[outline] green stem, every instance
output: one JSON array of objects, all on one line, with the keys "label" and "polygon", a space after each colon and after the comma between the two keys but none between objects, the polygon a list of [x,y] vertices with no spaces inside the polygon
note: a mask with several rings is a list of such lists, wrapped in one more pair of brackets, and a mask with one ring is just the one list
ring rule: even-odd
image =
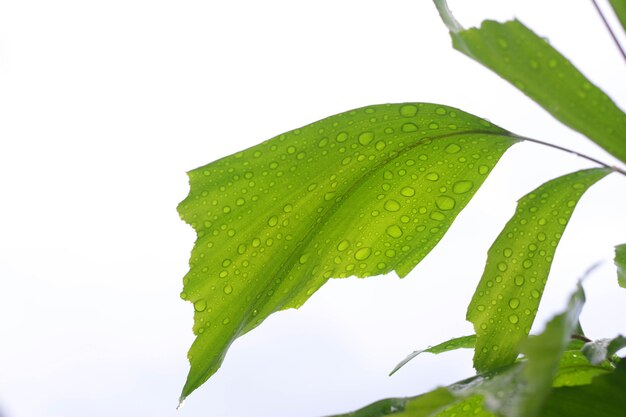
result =
[{"label": "green stem", "polygon": [[564,147],[528,137],[520,136],[513,134],[513,137],[517,138],[521,140],[530,142],[549,147],[572,154],[590,161],[607,168],[622,175],[626,176],[626,171],[616,166],[612,166],[592,157],[586,155]]}]

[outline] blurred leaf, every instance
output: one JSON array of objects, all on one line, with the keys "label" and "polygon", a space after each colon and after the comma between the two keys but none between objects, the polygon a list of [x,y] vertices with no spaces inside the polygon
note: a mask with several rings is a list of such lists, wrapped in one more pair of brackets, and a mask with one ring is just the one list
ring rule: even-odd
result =
[{"label": "blurred leaf", "polygon": [[609,1],[625,32],[626,32],[626,0],[609,0]]},{"label": "blurred leaf", "polygon": [[487,67],[511,83],[553,115],[557,119],[571,128],[585,135],[621,161],[626,163],[626,138],[623,134],[626,129],[626,116],[604,92],[592,83],[574,66],[545,40],[537,35],[517,20],[501,23],[487,20],[483,22],[480,28],[463,29],[454,18],[447,7],[445,0],[434,0],[443,19],[450,31],[454,48]]},{"label": "blurred leaf", "polygon": [[539,414],[544,400],[551,391],[553,380],[557,373],[561,359],[570,341],[570,336],[578,326],[578,320],[585,301],[585,297],[582,287],[579,283],[578,288],[570,298],[566,310],[549,321],[544,331],[539,336],[532,336],[520,343],[520,350],[527,357],[527,362],[523,369],[523,381],[520,385],[519,401],[512,403],[514,407],[506,416],[532,417]]},{"label": "blurred leaf", "polygon": [[439,344],[425,349],[414,351],[399,363],[396,366],[389,375],[391,376],[411,360],[422,353],[428,353],[437,354],[463,348],[474,348],[476,340],[476,335],[468,335],[470,336],[465,336],[454,338]]},{"label": "blurred leaf", "polygon": [[541,417],[617,417],[626,415],[626,362],[622,360],[618,365],[616,371],[595,377],[590,384],[571,387],[561,387],[553,390],[546,401]]},{"label": "blurred leaf", "polygon": [[420,103],[371,106],[340,114],[284,134],[248,149],[189,172],[190,194],[178,207],[181,217],[197,231],[197,237],[181,297],[194,303],[195,313],[194,333],[197,337],[189,352],[191,367],[181,400],[207,380],[219,367],[230,344],[238,337],[254,328],[273,312],[300,306],[331,277],[372,276],[396,271],[401,277],[407,275],[435,246],[483,182],[502,154],[517,141],[511,134],[481,119],[451,107]]},{"label": "blurred leaf", "polygon": [[595,168],[572,173],[549,181],[519,200],[514,216],[508,222],[489,250],[484,272],[468,308],[467,319],[473,323],[477,336],[474,363],[475,368],[481,372],[492,370],[512,363],[518,355],[518,345],[530,331],[549,272],[557,245],[579,199],[590,186],[612,171],[608,169]]},{"label": "blurred leaf", "polygon": [[615,258],[614,262],[617,267],[618,283],[622,288],[626,288],[626,244],[622,244],[615,247]]},{"label": "blurred leaf", "polygon": [[592,365],[597,365],[603,363],[604,361],[611,360],[613,355],[618,351],[626,346],[626,338],[621,335],[611,339],[607,338],[601,339],[586,343],[581,350],[582,352],[587,358]]}]

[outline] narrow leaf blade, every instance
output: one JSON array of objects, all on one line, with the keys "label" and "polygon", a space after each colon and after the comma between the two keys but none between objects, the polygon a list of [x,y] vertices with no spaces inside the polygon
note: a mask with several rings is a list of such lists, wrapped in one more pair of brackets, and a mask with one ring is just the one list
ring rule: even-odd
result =
[{"label": "narrow leaf blade", "polygon": [[194,303],[196,339],[189,352],[191,368],[181,399],[197,388],[218,369],[230,344],[239,336],[254,328],[273,312],[300,306],[331,277],[374,276],[395,271],[403,277],[427,255],[445,233],[456,216],[469,201],[506,149],[517,142],[509,133],[481,119],[450,107],[420,103],[371,106],[340,114],[284,134],[263,143],[190,172],[190,194],[178,207],[181,217],[197,231],[197,237],[181,297]]},{"label": "narrow leaf blade", "polygon": [[467,336],[457,337],[425,349],[414,351],[394,367],[394,369],[390,372],[390,376],[395,373],[414,358],[422,353],[427,353],[438,354],[455,350],[465,348],[474,348],[476,340],[476,335],[469,335]]},{"label": "narrow leaf blade", "polygon": [[626,138],[623,134],[626,129],[626,114],[599,88],[592,83],[566,58],[547,42],[517,20],[501,23],[487,20],[482,23],[481,27],[463,30],[454,19],[443,0],[435,0],[442,15],[451,32],[454,48],[487,67],[512,84],[563,123],[573,129],[585,135],[621,161],[626,163]]},{"label": "narrow leaf blade", "polygon": [[475,368],[482,372],[496,369],[512,363],[518,355],[518,345],[530,331],[551,266],[556,248],[577,203],[585,190],[612,171],[602,168],[595,168],[576,172],[549,181],[519,200],[515,214],[506,225],[489,250],[486,267],[467,311],[467,319],[473,323],[477,336],[474,363]]},{"label": "narrow leaf blade", "polygon": [[615,255],[614,262],[617,267],[618,283],[622,288],[626,288],[626,244],[622,244],[615,247]]}]

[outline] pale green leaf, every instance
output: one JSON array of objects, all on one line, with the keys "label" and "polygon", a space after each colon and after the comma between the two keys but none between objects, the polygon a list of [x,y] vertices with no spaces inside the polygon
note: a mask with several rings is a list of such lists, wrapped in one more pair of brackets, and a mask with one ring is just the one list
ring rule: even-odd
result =
[{"label": "pale green leaf", "polygon": [[617,267],[618,283],[622,288],[626,288],[626,244],[622,244],[615,247],[615,257],[614,262]]},{"label": "pale green leaf", "polygon": [[579,199],[588,188],[612,171],[602,167],[575,172],[549,181],[519,200],[514,216],[508,222],[489,250],[484,272],[468,308],[467,319],[473,323],[477,336],[474,365],[479,372],[491,370],[513,363],[518,355],[518,345],[530,331],[549,272],[557,245]]},{"label": "pale green leaf", "polygon": [[614,338],[605,338],[586,343],[581,350],[582,352],[587,358],[592,365],[598,365],[608,360],[612,360],[613,355],[618,351],[626,346],[626,338],[620,335]]},{"label": "pale green leaf", "polygon": [[218,369],[230,344],[239,336],[254,328],[273,312],[301,305],[331,277],[374,276],[395,271],[403,277],[430,252],[481,185],[500,157],[517,139],[489,122],[450,107],[419,103],[372,106],[343,113],[281,135],[249,149],[189,172],[190,194],[178,207],[181,217],[197,231],[197,237],[181,297],[194,303],[196,339],[189,352],[191,368],[181,399],[196,389]]},{"label": "pale green leaf", "polygon": [[482,22],[481,27],[464,30],[454,18],[447,7],[445,0],[434,0],[444,21],[448,26],[456,49],[487,67],[511,83],[564,124],[588,137],[620,160],[626,163],[626,137],[623,133],[626,129],[626,114],[600,89],[592,83],[566,58],[550,45],[547,40],[537,35],[517,20],[501,23],[489,20]]},{"label": "pale green leaf", "polygon": [[626,32],[626,0],[609,0],[609,1],[625,32]]},{"label": "pale green leaf", "polygon": [[422,353],[427,353],[438,354],[463,348],[474,348],[476,340],[476,335],[468,335],[470,336],[465,336],[454,338],[436,345],[420,350],[415,351],[410,354],[404,359],[396,365],[389,375],[392,375],[414,358]]}]

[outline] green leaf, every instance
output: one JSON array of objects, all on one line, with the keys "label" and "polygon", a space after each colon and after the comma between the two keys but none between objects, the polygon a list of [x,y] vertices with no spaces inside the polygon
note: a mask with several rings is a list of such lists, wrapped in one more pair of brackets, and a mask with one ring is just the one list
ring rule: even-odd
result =
[{"label": "green leaf", "polygon": [[595,377],[590,384],[571,387],[562,387],[554,389],[547,400],[541,417],[611,417],[624,416],[626,412],[626,361],[621,360],[614,372],[608,373]]},{"label": "green leaf", "polygon": [[181,297],[194,303],[196,339],[189,352],[191,368],[181,396],[182,400],[204,382],[218,369],[230,344],[238,337],[254,328],[273,312],[300,306],[331,277],[372,276],[396,271],[401,277],[407,275],[434,247],[483,182],[502,154],[519,139],[484,120],[450,107],[420,103],[371,106],[337,115],[276,137],[261,144],[189,172],[190,194],[178,207],[181,217],[197,231],[197,237]]},{"label": "green leaf", "polygon": [[518,355],[518,345],[530,331],[549,272],[557,245],[579,199],[588,188],[612,171],[602,167],[575,172],[549,181],[519,200],[514,216],[508,222],[489,250],[484,272],[468,308],[467,319],[473,323],[477,336],[474,363],[475,368],[481,372],[492,370],[512,363]]},{"label": "green leaf", "polygon": [[487,20],[482,23],[481,27],[464,30],[454,18],[447,7],[445,0],[435,0],[439,12],[450,31],[454,48],[487,67],[512,84],[567,126],[585,135],[621,161],[626,162],[626,138],[623,134],[626,129],[626,116],[604,92],[592,83],[574,66],[545,40],[537,35],[517,20],[501,23]]},{"label": "green leaf", "polygon": [[427,353],[438,354],[462,348],[474,348],[476,340],[476,335],[468,335],[470,336],[465,336],[454,338],[431,347],[425,349],[414,351],[399,363],[396,366],[389,374],[391,376],[411,360],[422,353]]},{"label": "green leaf", "polygon": [[582,352],[587,358],[592,365],[598,365],[608,360],[610,361],[615,353],[626,346],[626,338],[620,335],[612,339],[608,338],[601,339],[586,343],[581,350]]},{"label": "green leaf", "polygon": [[578,350],[567,350],[561,359],[557,373],[552,382],[553,387],[570,386],[583,385],[591,383],[592,379],[596,376],[609,372],[613,370],[612,366],[607,363],[599,365],[591,365],[588,359]]},{"label": "green leaf", "polygon": [[622,244],[615,247],[615,257],[614,262],[617,267],[618,283],[622,288],[626,288],[626,244]]},{"label": "green leaf", "polygon": [[609,1],[625,32],[626,32],[626,0],[609,0]]}]

